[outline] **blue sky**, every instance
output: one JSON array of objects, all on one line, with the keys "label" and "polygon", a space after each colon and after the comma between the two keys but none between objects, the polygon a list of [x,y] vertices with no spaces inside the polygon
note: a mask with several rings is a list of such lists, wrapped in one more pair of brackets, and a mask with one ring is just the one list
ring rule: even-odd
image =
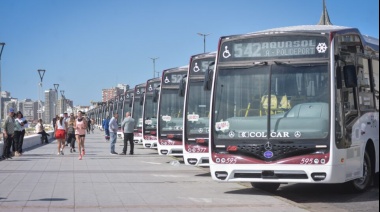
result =
[{"label": "blue sky", "polygon": [[[322,11],[322,0],[152,0],[0,0],[0,42],[6,42],[1,61],[1,76],[2,90],[11,92],[12,97],[21,99],[30,98],[37,101],[39,77],[37,69],[45,69],[46,73],[43,82],[43,90],[53,88],[55,83],[60,84],[59,90],[64,90],[66,97],[73,100],[75,105],[89,105],[91,101],[101,101],[101,92],[103,88],[115,87],[118,82],[134,86],[153,77],[153,68],[152,57],[160,57],[156,61],[156,71],[189,64],[189,56],[203,52],[203,38],[196,33],[211,33],[206,39],[206,52],[215,51],[220,37],[225,35],[240,34],[277,27],[315,24],[319,21]],[[334,25],[357,27],[364,34],[379,38],[379,0],[325,0],[331,20]]]}]

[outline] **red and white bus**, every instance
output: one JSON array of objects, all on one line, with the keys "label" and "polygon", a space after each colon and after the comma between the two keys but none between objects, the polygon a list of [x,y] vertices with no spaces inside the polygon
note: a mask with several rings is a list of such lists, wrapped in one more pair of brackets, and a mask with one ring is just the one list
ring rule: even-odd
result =
[{"label": "red and white bus", "polygon": [[212,52],[210,53],[206,53],[195,55],[191,57],[187,77],[187,84],[185,93],[184,114],[183,121],[184,119],[183,142],[183,157],[186,165],[203,166],[209,166],[209,150],[208,146],[209,122],[210,94],[210,90],[204,90],[204,83],[205,73],[210,69],[212,70],[214,67],[216,52]]},{"label": "red and white bus", "polygon": [[222,182],[251,182],[252,186],[269,190],[275,190],[283,183],[346,183],[356,190],[361,191],[370,187],[374,175],[378,181],[379,165],[379,77],[378,39],[362,35],[357,28],[326,25],[287,27],[267,30],[249,34],[220,37],[217,59],[212,78],[208,76],[208,83],[213,79],[212,86],[210,132],[210,171],[213,179]]},{"label": "red and white bus", "polygon": [[[120,123],[123,121],[126,112],[131,112],[132,115],[133,107],[133,103],[134,89],[129,89],[124,93],[124,97],[122,99],[122,106],[121,104],[122,110],[117,113],[119,113],[119,117],[120,121],[118,123],[122,124]],[[124,139],[124,134],[123,129],[120,129],[117,134],[119,139]]]},{"label": "red and white bus", "polygon": [[157,124],[158,102],[158,96],[159,92],[157,92],[160,86],[161,82],[161,78],[155,78],[147,81],[143,107],[143,119],[142,117],[143,123],[142,127],[143,139],[143,144],[144,148],[157,148],[158,139],[157,138]]},{"label": "red and white bus", "polygon": [[179,95],[179,87],[188,71],[188,66],[183,66],[175,68],[168,69],[163,71],[161,82],[159,99],[158,114],[159,119],[157,131],[158,135],[158,142],[157,147],[159,155],[165,155],[182,156],[183,152],[182,140],[183,120],[183,113],[184,97],[181,95]]},{"label": "red and white bus", "polygon": [[143,84],[136,85],[134,91],[133,102],[133,106],[132,117],[135,121],[134,136],[134,143],[138,144],[142,144],[143,142],[142,127],[143,123],[142,119],[143,111],[143,103],[145,92],[146,83],[141,83]]}]

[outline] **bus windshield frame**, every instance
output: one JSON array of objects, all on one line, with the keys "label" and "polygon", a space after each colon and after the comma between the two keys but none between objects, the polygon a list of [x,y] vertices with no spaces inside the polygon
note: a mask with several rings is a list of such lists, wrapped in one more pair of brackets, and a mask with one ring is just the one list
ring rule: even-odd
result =
[{"label": "bus windshield frame", "polygon": [[[250,144],[261,144],[268,141],[289,142],[301,141],[315,142],[319,144],[328,144],[330,133],[331,106],[330,69],[329,58],[327,50],[318,55],[292,55],[286,59],[277,57],[233,57],[220,59],[224,53],[225,46],[231,46],[234,40],[230,40],[224,44],[222,39],[220,47],[219,61],[216,68],[213,96],[212,112],[213,111],[210,129],[213,145],[232,145],[241,143]],[[328,48],[327,37],[326,36],[312,36],[312,38],[319,41],[326,41],[322,44]],[[282,35],[288,40],[294,40],[294,35]],[[249,42],[254,42],[254,38],[248,38]],[[246,41],[237,39],[241,44]],[[268,39],[275,38],[269,35]],[[321,98],[316,100],[318,94]],[[302,38],[308,38],[304,34]]]},{"label": "bus windshield frame", "polygon": [[159,131],[160,135],[167,134],[182,134],[183,126],[183,113],[184,97],[178,95],[179,89],[177,88],[166,88],[162,87],[160,95],[159,123],[160,128]]}]

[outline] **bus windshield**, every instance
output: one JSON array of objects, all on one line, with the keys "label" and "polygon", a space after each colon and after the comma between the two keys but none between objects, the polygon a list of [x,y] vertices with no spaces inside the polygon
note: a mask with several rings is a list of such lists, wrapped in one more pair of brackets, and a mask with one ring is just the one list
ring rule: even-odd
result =
[{"label": "bus windshield", "polygon": [[146,95],[145,103],[144,108],[145,118],[144,122],[145,126],[145,130],[155,130],[157,125],[157,102],[153,102],[153,96],[149,95]]},{"label": "bus windshield", "polygon": [[161,91],[160,110],[160,132],[177,131],[181,134],[183,127],[183,107],[184,101],[183,97],[179,96],[178,93],[178,89],[162,89]]},{"label": "bus windshield", "polygon": [[216,143],[225,139],[250,141],[273,139],[319,139],[326,138],[329,133],[329,120],[330,96],[328,68],[328,63],[304,64],[277,64],[245,67],[220,67],[218,71],[217,80],[215,86],[215,102],[214,106],[215,114],[215,119],[213,123],[213,130]]},{"label": "bus windshield", "polygon": [[210,91],[205,91],[203,87],[203,80],[189,80],[190,85],[189,86],[187,104],[187,116],[186,120],[187,124],[187,135],[208,135],[209,129],[209,117],[210,95]]},{"label": "bus windshield", "polygon": [[142,128],[142,106],[140,104],[140,98],[142,97],[137,98],[135,97],[133,105],[133,113],[132,117],[135,121],[135,129],[140,128]]}]

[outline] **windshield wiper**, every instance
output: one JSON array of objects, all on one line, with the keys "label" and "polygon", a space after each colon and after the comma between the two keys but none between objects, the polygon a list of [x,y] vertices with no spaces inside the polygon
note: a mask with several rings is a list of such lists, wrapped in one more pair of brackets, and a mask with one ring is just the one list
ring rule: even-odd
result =
[{"label": "windshield wiper", "polygon": [[295,65],[290,63],[290,62],[274,61],[275,64],[279,66],[284,65],[284,66],[299,67],[312,67],[317,65],[315,64],[307,63],[297,64]]},{"label": "windshield wiper", "polygon": [[291,64],[279,61],[275,61],[273,62],[277,65],[283,65],[294,66],[292,65]]},{"label": "windshield wiper", "polygon": [[247,63],[240,65],[232,64],[234,65],[221,65],[221,66],[232,69],[246,69],[259,66],[267,66],[268,64],[268,62],[267,61],[264,61],[260,62],[253,62],[253,64],[252,65],[248,63]]},{"label": "windshield wiper", "polygon": [[254,62],[253,65],[256,66],[268,65],[268,62],[264,61],[260,62]]}]

